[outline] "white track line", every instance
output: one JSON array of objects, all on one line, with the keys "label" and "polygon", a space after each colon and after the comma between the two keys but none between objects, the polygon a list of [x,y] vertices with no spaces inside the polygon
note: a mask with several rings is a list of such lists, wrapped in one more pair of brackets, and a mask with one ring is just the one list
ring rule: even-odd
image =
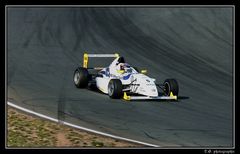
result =
[{"label": "white track line", "polygon": [[[152,147],[160,147],[157,145],[151,144],[135,140],[130,139],[117,136],[106,133],[105,133],[98,131],[90,129],[83,127],[73,124],[63,121],[61,121],[61,123],[75,128],[83,130],[97,134],[99,134],[105,136],[106,136],[117,139],[131,142],[140,144]],[[56,119],[39,113],[29,110],[14,104],[10,102],[8,102],[6,103],[10,106],[26,112],[43,118],[56,122],[58,122],[60,121]]]}]

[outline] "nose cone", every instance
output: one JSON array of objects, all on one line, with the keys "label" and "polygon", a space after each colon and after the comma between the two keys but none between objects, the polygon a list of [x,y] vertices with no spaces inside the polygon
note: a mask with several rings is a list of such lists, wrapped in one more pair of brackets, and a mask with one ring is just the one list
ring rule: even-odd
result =
[{"label": "nose cone", "polygon": [[146,86],[145,89],[146,92],[145,95],[153,97],[157,97],[158,96],[158,92],[156,86],[155,85],[153,86]]},{"label": "nose cone", "polygon": [[158,95],[158,91],[156,86],[153,80],[150,78],[144,75],[142,75],[141,78],[140,82],[139,80],[140,86],[138,92],[138,93],[146,96],[157,97]]}]

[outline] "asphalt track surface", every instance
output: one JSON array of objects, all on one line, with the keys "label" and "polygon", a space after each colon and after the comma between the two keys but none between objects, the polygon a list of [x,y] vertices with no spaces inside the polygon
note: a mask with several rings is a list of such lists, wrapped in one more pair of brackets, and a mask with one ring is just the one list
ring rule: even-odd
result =
[{"label": "asphalt track surface", "polygon": [[[162,147],[188,147],[215,146],[224,147],[233,146],[233,9],[229,8],[15,8],[7,7],[7,69],[8,100],[28,109],[92,129],[115,135],[158,145]],[[167,78],[176,78],[180,87],[179,93],[180,97],[178,102],[158,101],[141,101],[127,102],[123,100],[112,100],[106,95],[84,89],[77,89],[73,83],[73,71],[82,64],[82,58],[84,50],[90,53],[118,53],[123,56],[129,64],[148,70],[148,75],[156,79],[160,84]],[[107,66],[107,61],[95,60],[89,62],[94,65],[101,64]]]}]

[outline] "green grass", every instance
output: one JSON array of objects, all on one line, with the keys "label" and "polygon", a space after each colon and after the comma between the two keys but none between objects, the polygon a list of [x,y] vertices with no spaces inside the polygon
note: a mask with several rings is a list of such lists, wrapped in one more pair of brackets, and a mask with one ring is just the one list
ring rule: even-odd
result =
[{"label": "green grass", "polygon": [[97,141],[93,141],[92,144],[94,147],[103,147],[104,145],[104,143]]},{"label": "green grass", "polygon": [[45,128],[46,126],[45,122],[41,120],[28,120],[26,116],[20,116],[15,113],[17,112],[10,112],[10,114],[8,118],[8,124],[11,128],[8,128],[8,138],[7,142],[8,146],[13,147],[26,147],[45,146],[53,146],[56,142],[56,138],[52,137],[53,131],[51,131]]},{"label": "green grass", "polygon": [[[69,141],[70,146],[79,147],[116,147],[121,144],[121,141],[104,137],[70,128],[69,127],[45,120],[39,118],[35,118],[16,111],[12,109],[8,112],[8,121],[7,142],[7,146],[10,147],[56,147],[57,143],[59,143],[57,139],[57,133],[63,133],[65,137],[65,140]],[[129,143],[125,143],[125,145],[134,146],[136,147],[137,145]],[[65,146],[63,145],[57,145],[60,146]]]}]

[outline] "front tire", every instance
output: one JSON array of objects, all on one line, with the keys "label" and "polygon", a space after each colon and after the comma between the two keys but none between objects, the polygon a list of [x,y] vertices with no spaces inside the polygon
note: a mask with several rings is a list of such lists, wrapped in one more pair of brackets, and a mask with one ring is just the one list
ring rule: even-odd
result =
[{"label": "front tire", "polygon": [[89,74],[87,69],[82,67],[80,67],[76,69],[74,73],[74,83],[77,88],[86,88],[88,85],[89,78]]},{"label": "front tire", "polygon": [[170,96],[171,91],[173,94],[173,95],[178,96],[179,89],[177,81],[174,79],[166,79],[164,83],[164,92],[166,96]]},{"label": "front tire", "polygon": [[110,98],[117,99],[121,98],[123,96],[122,87],[122,82],[118,79],[112,79],[109,81],[108,88],[108,94]]}]

